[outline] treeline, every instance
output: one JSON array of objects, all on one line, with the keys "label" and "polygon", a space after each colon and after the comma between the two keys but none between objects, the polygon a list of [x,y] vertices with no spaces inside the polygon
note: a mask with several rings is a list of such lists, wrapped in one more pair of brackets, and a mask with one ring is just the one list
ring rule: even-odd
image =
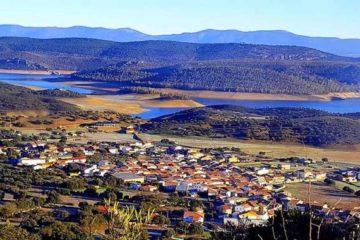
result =
[{"label": "treeline", "polygon": [[[236,62],[221,61],[217,62],[195,63],[162,68],[156,70],[158,74],[153,77],[143,80],[136,81],[135,84],[144,86],[157,87],[178,88],[188,90],[208,90],[221,91],[242,92],[259,93],[282,94],[323,94],[331,92],[336,92],[357,91],[357,85],[360,81],[359,75],[354,74],[352,78],[346,78],[347,82],[343,82],[344,78],[339,78],[342,74],[334,75],[328,75],[322,74],[322,67],[326,68],[326,63],[321,64],[317,63],[304,63],[298,62],[294,63],[276,62],[272,63],[262,62]],[[344,74],[350,75],[351,70],[355,72],[360,71],[359,65],[352,65],[353,68],[343,70]],[[318,71],[309,71],[308,66],[311,66]]]},{"label": "treeline", "polygon": [[67,98],[79,98],[86,97],[86,96],[79,93],[67,90],[61,89],[45,89],[47,90],[43,90],[33,91],[34,94],[41,96],[50,97]]},{"label": "treeline", "polygon": [[141,79],[149,77],[155,74],[145,70],[145,68],[149,68],[153,66],[148,63],[141,62],[135,61],[130,61],[128,62],[122,62],[115,65],[109,66],[104,68],[96,69],[98,70],[83,71],[76,73],[72,74],[72,78],[77,79],[83,80],[106,81],[129,81]]},{"label": "treeline", "polygon": [[360,64],[351,63],[316,62],[300,61],[255,61],[211,61],[195,62],[164,67],[156,68],[145,68],[138,65],[136,67],[125,65],[118,67],[104,68],[93,71],[87,71],[74,74],[73,77],[77,79],[109,81],[122,81],[124,85],[158,88],[174,88],[188,90],[207,90],[233,92],[266,93],[271,94],[324,94],[332,92],[339,92],[356,91],[360,90]]},{"label": "treeline", "polygon": [[220,138],[224,138],[228,137],[246,140],[255,140],[285,142],[302,143],[315,146],[323,146],[339,144],[360,144],[360,121],[344,115],[333,114],[315,110],[292,108],[258,109],[251,109],[221,106],[215,107],[207,107],[188,110],[155,119],[147,123],[142,126],[143,131],[154,133],[167,134],[185,136],[202,136]]},{"label": "treeline", "polygon": [[189,98],[189,97],[185,95],[174,93],[165,93],[160,90],[151,88],[143,87],[123,87],[116,93],[123,94],[152,94],[159,95],[159,98],[162,99],[182,100],[190,99]]}]

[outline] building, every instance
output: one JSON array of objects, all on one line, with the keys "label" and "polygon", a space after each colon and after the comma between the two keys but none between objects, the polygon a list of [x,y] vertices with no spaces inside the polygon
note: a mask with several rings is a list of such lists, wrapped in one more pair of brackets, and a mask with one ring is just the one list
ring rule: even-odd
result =
[{"label": "building", "polygon": [[42,158],[35,158],[37,159],[29,158],[22,158],[17,160],[17,164],[27,166],[32,166],[44,164],[47,162],[46,159]]},{"label": "building", "polygon": [[84,169],[83,171],[83,175],[87,177],[94,176],[94,173],[98,172],[99,170],[97,167],[97,165],[93,165],[89,167]]},{"label": "building", "polygon": [[202,184],[200,183],[191,182],[187,181],[180,181],[177,186],[176,189],[176,191],[181,192],[203,192],[207,191],[208,188]]},{"label": "building", "polygon": [[289,163],[280,163],[282,164],[278,164],[277,168],[281,170],[290,170],[291,166],[291,164]]},{"label": "building", "polygon": [[204,221],[204,213],[199,211],[200,212],[190,211],[185,211],[183,217],[183,221],[189,223],[203,223]]},{"label": "building", "polygon": [[130,134],[134,134],[135,132],[135,127],[131,125],[127,127],[122,127],[120,131],[121,133]]},{"label": "building", "polygon": [[128,172],[117,172],[119,173],[114,173],[113,176],[121,180],[125,183],[129,183],[133,182],[144,183],[145,179],[144,177],[137,174],[135,174]]}]

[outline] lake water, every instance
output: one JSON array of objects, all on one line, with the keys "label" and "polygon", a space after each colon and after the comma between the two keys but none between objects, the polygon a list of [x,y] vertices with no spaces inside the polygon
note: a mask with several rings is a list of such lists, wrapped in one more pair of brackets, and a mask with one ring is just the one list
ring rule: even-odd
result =
[{"label": "lake water", "polygon": [[276,100],[259,100],[255,101],[249,100],[237,100],[211,99],[197,98],[193,100],[207,106],[223,104],[243,106],[253,108],[267,108],[290,107],[294,107],[311,108],[325,111],[335,113],[347,113],[360,112],[360,98],[355,99],[351,99],[328,101],[310,101]]},{"label": "lake water", "polygon": [[184,110],[188,109],[186,108],[147,108],[147,111],[143,112],[139,114],[133,114],[133,116],[138,117],[145,119],[149,119],[158,117],[166,115],[171,114]]},{"label": "lake water", "polygon": [[[194,100],[206,106],[219,105],[232,105],[248,107],[253,108],[267,108],[290,107],[294,107],[311,108],[325,111],[335,113],[347,113],[360,112],[360,99],[352,99],[329,101],[298,101],[276,100],[240,100],[218,99],[194,98]],[[184,110],[179,108],[150,108],[150,111],[134,115],[145,119],[149,119],[158,117],[169,114],[178,112]]]},{"label": "lake water", "polygon": [[[221,105],[225,104],[242,106],[254,108],[279,107],[298,107],[311,108],[336,113],[347,113],[360,112],[360,99],[352,99],[329,101],[297,101],[275,100],[260,100],[256,101],[248,100],[238,100],[218,99],[196,98],[194,100],[206,106],[217,105]],[[50,89],[61,88],[84,94],[90,94],[94,91],[81,87],[76,87],[68,86],[59,82],[54,82],[45,80],[58,78],[58,76],[30,75],[14,74],[0,74],[0,81],[2,82],[29,87],[38,87],[46,89]],[[146,112],[134,115],[146,119],[154,118],[184,110],[184,108],[148,108]]]},{"label": "lake water", "polygon": [[66,86],[67,85],[60,83],[62,82],[56,82],[46,81],[45,79],[51,80],[52,79],[59,78],[59,76],[50,76],[38,75],[16,74],[0,74],[0,82],[3,82],[16,85],[27,87],[36,87],[46,89],[55,89],[60,88],[75,92],[77,92],[83,94],[90,94],[94,91],[87,89],[78,87]]}]

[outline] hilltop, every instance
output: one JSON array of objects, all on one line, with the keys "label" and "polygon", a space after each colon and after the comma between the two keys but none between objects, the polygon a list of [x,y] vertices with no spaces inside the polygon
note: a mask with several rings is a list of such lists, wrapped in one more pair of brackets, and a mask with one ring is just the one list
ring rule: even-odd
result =
[{"label": "hilltop", "polygon": [[0,68],[16,67],[17,62],[23,68],[28,65],[33,68],[46,69],[80,70],[95,69],[127,61],[149,62],[153,65],[159,65],[163,66],[196,61],[223,60],[287,60],[292,61],[296,60],[305,61],[332,61],[351,62],[358,61],[358,59],[342,57],[312,49],[303,47],[281,46],[255,45],[234,43],[220,44],[203,44],[187,43],[167,41],[155,41],[129,42],[123,43],[92,39],[71,38],[61,39],[41,39],[8,37],[0,38]]},{"label": "hilltop", "polygon": [[76,111],[80,109],[74,105],[56,99],[56,97],[72,97],[76,96],[79,97],[77,94],[61,90],[62,94],[57,90],[34,91],[23,87],[11,85],[10,84],[0,83],[0,112],[15,111],[42,110],[50,111],[54,112],[61,111]]},{"label": "hilltop", "polygon": [[303,143],[315,146],[326,146],[340,144],[360,144],[360,122],[356,114],[346,115],[333,114],[323,111],[301,108],[272,108],[256,109],[234,106],[218,106],[204,107],[191,109],[154,119],[142,126],[143,131],[151,133],[166,134],[184,136],[204,136],[216,138],[233,138],[247,140],[254,140],[284,142],[299,143]]}]

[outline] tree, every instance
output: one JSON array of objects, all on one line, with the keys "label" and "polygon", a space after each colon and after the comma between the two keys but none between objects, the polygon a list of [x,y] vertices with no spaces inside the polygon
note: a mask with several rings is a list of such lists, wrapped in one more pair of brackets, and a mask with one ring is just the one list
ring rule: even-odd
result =
[{"label": "tree", "polygon": [[46,203],[58,203],[60,200],[60,195],[57,191],[51,190],[53,191],[50,191],[47,193],[48,197],[46,201],[48,202]]},{"label": "tree", "polygon": [[59,211],[55,211],[54,213],[57,219],[62,220],[60,221],[64,221],[70,217],[70,213],[68,211],[64,210],[57,210]]},{"label": "tree", "polygon": [[217,240],[243,240],[247,235],[249,226],[248,226],[246,221],[242,221],[238,223],[240,224],[235,224],[227,223],[224,227],[224,231],[213,231],[212,234],[212,239]]},{"label": "tree", "polygon": [[94,196],[98,196],[97,190],[95,186],[90,186],[84,191],[84,195],[92,197]]},{"label": "tree", "polygon": [[175,193],[171,193],[168,199],[169,203],[175,206],[177,206],[180,201],[179,195],[178,194],[174,192]]},{"label": "tree", "polygon": [[67,137],[64,135],[62,135],[59,142],[60,145],[65,145],[67,141]]},{"label": "tree", "polygon": [[171,229],[173,228],[168,228],[170,229],[167,229],[162,239],[164,240],[168,240],[173,239],[173,238],[176,234],[175,230]]},{"label": "tree", "polygon": [[80,209],[84,210],[85,208],[89,206],[89,203],[85,201],[81,201],[80,203],[79,201],[78,207],[79,205]]},{"label": "tree", "polygon": [[202,202],[197,200],[191,200],[190,205],[190,210],[192,211],[196,211],[200,210],[204,208],[204,206]]},{"label": "tree", "polygon": [[24,219],[21,223],[20,226],[30,232],[33,231],[34,231],[35,228],[38,227],[37,221],[35,219],[31,218],[26,218],[28,219]]},{"label": "tree", "polygon": [[86,232],[89,237],[92,237],[95,232],[96,228],[96,226],[100,224],[105,223],[105,219],[104,219],[103,215],[99,214],[95,214],[93,208],[89,206],[86,206],[80,214],[80,225],[84,228]]},{"label": "tree", "polygon": [[15,227],[9,224],[5,224],[7,225],[0,226],[0,240],[19,240],[23,239],[30,240],[36,240],[40,239],[35,235],[32,235],[24,229],[17,227]]},{"label": "tree", "polygon": [[163,224],[169,225],[171,223],[170,219],[165,216],[160,214],[161,215],[157,215],[152,219],[152,223],[154,224],[158,224],[165,225]]},{"label": "tree", "polygon": [[118,197],[116,193],[111,189],[107,189],[104,193],[101,194],[103,198],[104,197],[106,199],[111,199],[113,201],[117,201],[118,199]]},{"label": "tree", "polygon": [[188,228],[189,234],[202,234],[204,232],[203,227],[201,223],[194,223],[190,224]]},{"label": "tree", "polygon": [[10,204],[6,204],[5,206],[1,207],[0,211],[0,215],[5,218],[8,218],[14,215],[18,209],[17,208],[16,204],[12,204],[12,203]]},{"label": "tree", "polygon": [[40,230],[43,239],[52,240],[77,240],[84,239],[84,237],[82,231],[77,227],[73,224],[71,224],[63,223],[59,221],[55,221],[49,225],[44,227]]}]

